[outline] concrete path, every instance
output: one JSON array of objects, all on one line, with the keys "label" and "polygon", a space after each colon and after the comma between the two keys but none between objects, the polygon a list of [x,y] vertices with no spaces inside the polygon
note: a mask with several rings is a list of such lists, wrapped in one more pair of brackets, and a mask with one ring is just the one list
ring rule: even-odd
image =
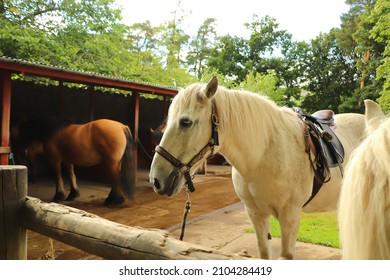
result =
[{"label": "concrete path", "polygon": [[[249,255],[258,258],[255,234],[246,232],[252,226],[246,213],[242,202],[237,203],[209,213],[191,220],[190,215],[186,227],[183,240],[213,248],[226,253],[231,253]],[[315,245],[301,242],[297,242],[296,253],[295,259],[304,260],[338,260],[341,256],[341,250],[329,247]],[[273,259],[277,259],[280,252],[280,238],[272,238]],[[181,232],[180,225],[176,225],[168,228],[172,235],[179,237]]]}]

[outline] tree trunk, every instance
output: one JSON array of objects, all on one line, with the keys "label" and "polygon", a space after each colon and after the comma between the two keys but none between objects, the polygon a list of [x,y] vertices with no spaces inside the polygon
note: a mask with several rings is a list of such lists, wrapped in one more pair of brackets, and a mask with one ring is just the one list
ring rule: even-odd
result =
[{"label": "tree trunk", "polygon": [[364,61],[362,69],[362,75],[360,83],[360,89],[363,89],[365,87],[368,70],[367,69],[370,58],[370,50],[366,50],[363,54]]}]

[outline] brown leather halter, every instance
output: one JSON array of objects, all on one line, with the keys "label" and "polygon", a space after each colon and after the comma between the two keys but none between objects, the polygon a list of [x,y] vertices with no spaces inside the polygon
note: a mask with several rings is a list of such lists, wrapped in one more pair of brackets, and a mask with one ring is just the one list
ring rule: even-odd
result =
[{"label": "brown leather halter", "polygon": [[211,137],[209,141],[188,163],[183,163],[162,147],[159,144],[156,148],[155,151],[169,162],[174,166],[179,169],[180,172],[184,175],[186,182],[187,187],[190,192],[194,192],[195,190],[190,173],[190,168],[198,162],[203,159],[203,158],[210,150],[211,152],[208,158],[212,157],[214,154],[214,146],[219,145],[218,128],[219,124],[219,120],[215,112],[215,105],[213,101],[211,118],[212,128]]}]

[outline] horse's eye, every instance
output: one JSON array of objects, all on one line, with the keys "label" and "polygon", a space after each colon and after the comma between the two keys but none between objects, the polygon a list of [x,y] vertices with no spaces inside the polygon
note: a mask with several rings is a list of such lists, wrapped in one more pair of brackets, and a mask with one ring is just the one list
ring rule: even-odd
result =
[{"label": "horse's eye", "polygon": [[183,128],[187,128],[191,126],[192,125],[192,121],[188,119],[184,118],[185,119],[181,119],[180,122],[180,127]]}]

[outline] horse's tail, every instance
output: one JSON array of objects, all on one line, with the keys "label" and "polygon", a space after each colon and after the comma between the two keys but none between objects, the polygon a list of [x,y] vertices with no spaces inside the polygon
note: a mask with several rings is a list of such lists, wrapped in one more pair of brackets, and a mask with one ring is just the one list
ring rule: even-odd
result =
[{"label": "horse's tail", "polygon": [[134,145],[134,141],[130,130],[128,126],[125,126],[124,131],[127,141],[125,151],[122,158],[121,163],[121,181],[123,190],[125,194],[128,198],[133,198],[135,190],[136,184],[135,170],[134,159],[134,151],[133,153]]}]

